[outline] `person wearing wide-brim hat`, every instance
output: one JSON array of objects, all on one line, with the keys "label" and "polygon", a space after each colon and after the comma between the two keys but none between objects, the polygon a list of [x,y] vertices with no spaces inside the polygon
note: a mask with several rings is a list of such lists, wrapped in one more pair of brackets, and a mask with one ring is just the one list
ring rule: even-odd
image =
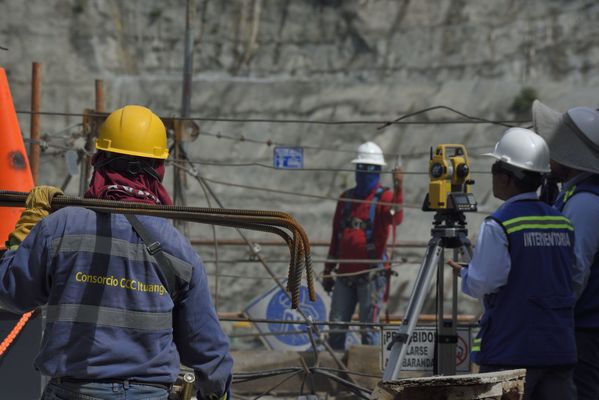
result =
[{"label": "person wearing wide-brim hat", "polygon": [[575,229],[576,240],[575,247],[575,263],[573,271],[574,288],[578,298],[575,309],[575,320],[578,360],[574,375],[574,380],[577,387],[578,399],[599,399],[599,110],[587,107],[574,107],[563,113],[557,112],[535,99],[532,108],[535,130],[547,140],[550,149],[551,165],[551,173],[558,182],[562,182],[561,190],[554,204],[564,215],[570,219]]}]

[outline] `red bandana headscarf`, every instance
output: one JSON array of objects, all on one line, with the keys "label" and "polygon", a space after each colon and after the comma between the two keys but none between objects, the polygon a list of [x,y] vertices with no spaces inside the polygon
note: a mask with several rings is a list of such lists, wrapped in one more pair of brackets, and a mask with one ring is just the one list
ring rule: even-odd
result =
[{"label": "red bandana headscarf", "polygon": [[131,178],[111,169],[110,166],[104,163],[107,159],[107,154],[103,151],[98,151],[92,158],[91,163],[93,166],[100,165],[99,168],[94,168],[94,172],[88,189],[84,195],[85,198],[93,198],[109,200],[138,202],[142,203],[151,204],[172,205],[173,203],[170,197],[161,182],[165,172],[164,162],[161,160],[154,169],[160,178],[160,180],[145,173],[139,173]]}]

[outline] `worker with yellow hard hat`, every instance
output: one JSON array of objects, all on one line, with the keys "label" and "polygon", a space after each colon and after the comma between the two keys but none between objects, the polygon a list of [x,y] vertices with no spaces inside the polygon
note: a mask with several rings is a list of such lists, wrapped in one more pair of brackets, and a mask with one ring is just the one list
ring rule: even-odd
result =
[{"label": "worker with yellow hard hat", "polygon": [[147,108],[135,105],[130,105],[117,110],[109,115],[105,122],[101,125],[100,129],[99,136],[96,142],[96,149],[103,151],[155,159],[167,159],[168,153],[166,130],[164,125],[160,118]]},{"label": "worker with yellow hard hat", "polygon": [[[44,337],[35,365],[45,375],[51,378],[41,399],[168,399],[182,363],[195,370],[197,399],[226,399],[232,380],[232,362],[227,338],[221,328],[211,300],[204,266],[185,237],[167,220],[156,217],[101,213],[78,207],[66,207],[50,214],[52,197],[63,194],[58,188],[42,186],[33,189],[27,200],[27,207],[8,241],[9,249],[0,263],[0,304],[8,309],[21,314],[46,304],[47,310]],[[161,182],[164,175],[164,161],[168,156],[166,129],[160,118],[146,107],[129,105],[113,112],[101,126],[93,159],[94,173],[85,197],[130,202],[168,205],[172,202]]]}]

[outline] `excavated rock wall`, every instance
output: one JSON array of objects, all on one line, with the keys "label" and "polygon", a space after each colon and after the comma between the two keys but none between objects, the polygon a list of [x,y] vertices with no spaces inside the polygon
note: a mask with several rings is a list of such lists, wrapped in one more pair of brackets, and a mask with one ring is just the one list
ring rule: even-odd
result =
[{"label": "excavated rock wall", "polygon": [[[353,0],[199,0],[195,1],[192,115],[202,117],[313,120],[357,120],[384,121],[434,105],[445,105],[468,114],[492,120],[528,119],[526,112],[511,113],[512,104],[524,87],[534,88],[540,99],[560,111],[574,105],[598,106],[599,70],[599,4],[593,1]],[[31,61],[43,62],[42,110],[63,113],[79,113],[94,106],[94,79],[104,80],[107,110],[131,103],[145,104],[166,117],[180,114],[186,2],[178,0],[83,1],[0,0],[0,47],[0,65],[8,71],[16,109],[30,109]],[[354,181],[350,165],[353,150],[364,140],[374,140],[385,150],[390,167],[396,163],[394,154],[400,154],[405,174],[405,220],[398,230],[398,240],[428,241],[432,217],[418,209],[427,190],[428,147],[441,143],[465,143],[475,155],[489,150],[505,128],[490,124],[423,124],[435,120],[460,118],[449,111],[437,110],[408,119],[420,124],[395,125],[379,130],[377,124],[348,124],[330,125],[299,123],[200,121],[201,135],[186,148],[200,174],[216,181],[334,198]],[[288,210],[304,225],[312,241],[325,241],[330,237],[334,200],[297,196],[210,183],[225,207]],[[82,145],[77,135],[80,117],[43,115],[41,125],[50,146],[42,158],[40,184],[62,185],[66,172],[64,150]],[[219,309],[237,311],[272,284],[266,280],[221,277],[219,284]],[[394,279],[390,312],[402,312],[423,252],[421,248],[400,249],[399,278]],[[490,191],[489,160],[473,156],[474,190],[483,212],[468,215],[471,237],[475,237],[482,218],[499,204]],[[266,277],[259,263],[225,261],[250,259],[246,248],[220,246],[218,253],[221,274]],[[304,147],[305,167],[316,170],[283,171],[254,164],[272,165],[272,146],[267,141]],[[283,247],[263,247],[262,251],[278,275],[286,276],[286,252]],[[207,206],[204,193],[193,177],[187,177],[186,198],[188,205]],[[212,240],[212,229],[205,225],[189,227],[190,236]],[[477,314],[479,304],[461,297],[460,311]],[[233,229],[217,228],[217,238],[239,238]],[[216,258],[213,247],[198,249],[207,262]],[[25,138],[29,135],[29,115],[19,114]],[[78,194],[78,177],[72,178],[66,193]],[[315,248],[315,259],[325,258],[327,248]],[[254,240],[275,238],[249,233]],[[172,189],[172,171],[164,182]],[[425,305],[427,311],[435,310],[433,300]],[[208,273],[214,273],[214,263],[208,262]],[[389,174],[382,181],[391,184]]]}]

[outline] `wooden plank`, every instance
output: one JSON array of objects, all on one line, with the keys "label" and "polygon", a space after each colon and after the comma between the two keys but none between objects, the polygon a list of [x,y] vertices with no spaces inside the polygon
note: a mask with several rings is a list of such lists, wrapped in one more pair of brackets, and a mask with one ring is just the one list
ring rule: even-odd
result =
[{"label": "wooden plank", "polygon": [[385,400],[454,400],[477,399],[492,399],[515,400],[521,399],[524,391],[524,380],[527,370],[519,369],[489,373],[447,376],[426,377],[418,378],[409,378],[391,382],[380,382],[373,392],[372,399]]}]

